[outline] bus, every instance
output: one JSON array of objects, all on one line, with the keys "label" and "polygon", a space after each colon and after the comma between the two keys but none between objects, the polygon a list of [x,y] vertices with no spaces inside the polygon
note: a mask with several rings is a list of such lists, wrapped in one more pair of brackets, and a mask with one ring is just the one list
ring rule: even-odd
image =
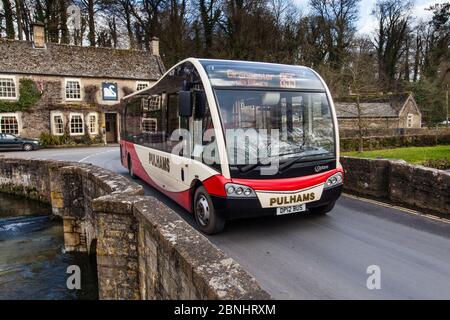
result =
[{"label": "bus", "polygon": [[210,235],[222,232],[228,220],[269,215],[278,216],[292,214],[325,214],[332,211],[343,189],[344,172],[339,160],[339,138],[337,118],[332,98],[325,82],[316,72],[307,67],[254,62],[189,58],[175,65],[152,86],[127,96],[121,101],[123,109],[120,150],[122,163],[133,178],[140,178],[176,202],[182,207],[194,215],[199,230],[205,234]]}]

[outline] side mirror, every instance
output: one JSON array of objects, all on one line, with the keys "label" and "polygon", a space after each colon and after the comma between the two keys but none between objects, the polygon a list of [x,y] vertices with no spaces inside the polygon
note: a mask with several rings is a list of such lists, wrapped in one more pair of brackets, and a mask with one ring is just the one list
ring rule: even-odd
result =
[{"label": "side mirror", "polygon": [[203,91],[195,91],[195,119],[203,119],[206,113],[206,106],[207,102],[206,93]]},{"label": "side mirror", "polygon": [[190,91],[180,91],[179,94],[179,116],[182,117],[188,118],[192,117],[192,96]]}]

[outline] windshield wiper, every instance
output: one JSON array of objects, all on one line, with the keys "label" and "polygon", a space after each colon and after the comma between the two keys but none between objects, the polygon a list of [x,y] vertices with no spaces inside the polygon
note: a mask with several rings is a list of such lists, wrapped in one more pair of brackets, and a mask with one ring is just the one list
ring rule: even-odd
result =
[{"label": "windshield wiper", "polygon": [[243,167],[238,167],[240,172],[242,173],[246,173],[253,170],[254,169],[260,166],[262,166],[262,164],[260,163],[256,163],[258,164],[253,164],[247,165]]},{"label": "windshield wiper", "polygon": [[[279,172],[281,172],[290,167],[294,164],[301,161],[302,160],[307,157],[314,156],[319,156],[317,155],[313,155],[309,154],[307,155],[303,154],[303,155],[296,157],[282,164],[279,168]],[[320,150],[319,148],[314,147],[310,147],[307,149]],[[305,149],[302,150],[305,151]],[[323,154],[322,156],[324,156]]]},{"label": "windshield wiper", "polygon": [[279,172],[281,172],[285,169],[286,169],[296,163],[300,161],[306,157],[306,155],[301,155],[303,156],[296,157],[286,162],[279,166]]},{"label": "windshield wiper", "polygon": [[[250,164],[240,168],[239,169],[241,173],[246,173],[252,170],[253,170],[258,167],[263,166],[263,164],[259,163],[255,164]],[[305,151],[304,145],[303,145],[298,149],[300,153]],[[279,157],[285,156],[291,154],[286,154],[278,156]],[[302,160],[297,158],[296,162],[297,161]],[[298,154],[298,152],[294,153],[297,154]],[[304,157],[303,155],[302,158]]]},{"label": "windshield wiper", "polygon": [[[250,164],[245,166],[245,167],[238,168],[241,173],[246,173],[255,169],[264,165],[260,162],[259,162],[255,164]],[[298,149],[299,152],[304,152],[305,150],[305,143],[307,142],[304,142]],[[298,159],[295,161],[299,161],[302,159]],[[286,155],[282,155],[280,156],[284,156]],[[285,154],[288,155],[290,154]],[[278,157],[280,157],[279,155]]]}]

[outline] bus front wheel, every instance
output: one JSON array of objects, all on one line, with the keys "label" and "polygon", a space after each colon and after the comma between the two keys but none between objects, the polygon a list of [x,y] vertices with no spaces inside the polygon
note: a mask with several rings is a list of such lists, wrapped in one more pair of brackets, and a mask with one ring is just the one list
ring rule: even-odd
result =
[{"label": "bus front wheel", "polygon": [[213,206],[211,198],[208,193],[204,187],[200,187],[195,191],[194,202],[194,211],[195,217],[199,230],[205,234],[211,235],[219,233],[223,231],[225,226],[225,220],[217,214]]}]

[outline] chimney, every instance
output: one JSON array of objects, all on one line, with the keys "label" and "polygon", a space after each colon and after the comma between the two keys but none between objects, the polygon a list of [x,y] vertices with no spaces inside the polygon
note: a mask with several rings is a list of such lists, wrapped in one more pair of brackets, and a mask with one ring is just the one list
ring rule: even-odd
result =
[{"label": "chimney", "polygon": [[153,37],[151,42],[152,54],[155,55],[159,56],[160,55],[159,50],[159,39],[157,37]]},{"label": "chimney", "polygon": [[46,47],[45,42],[45,24],[44,24],[40,22],[36,22],[32,24],[33,31],[33,35],[34,47],[37,48],[44,48]]}]

